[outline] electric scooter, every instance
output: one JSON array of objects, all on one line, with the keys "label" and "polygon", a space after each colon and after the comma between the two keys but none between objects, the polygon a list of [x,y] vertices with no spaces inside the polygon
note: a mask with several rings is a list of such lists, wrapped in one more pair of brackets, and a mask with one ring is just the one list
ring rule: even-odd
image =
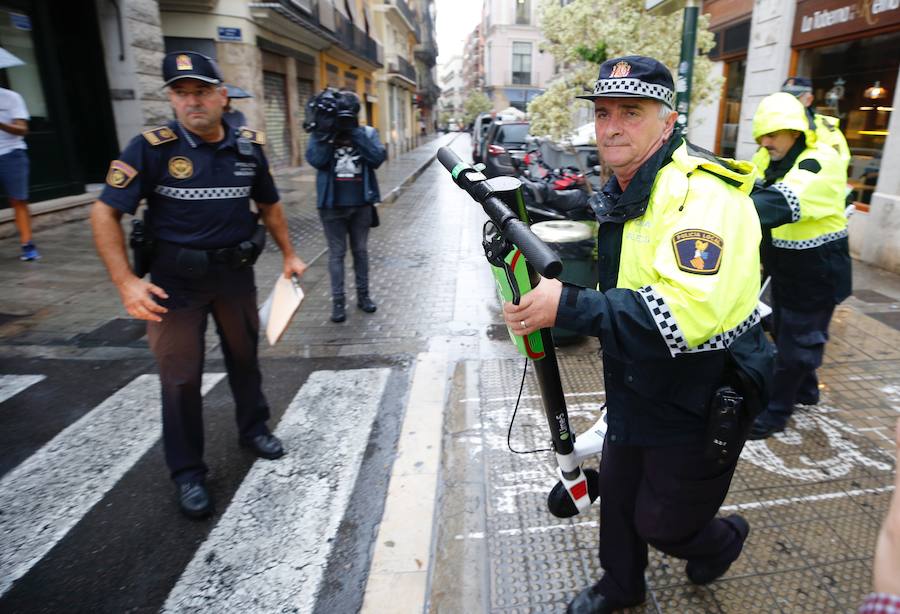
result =
[{"label": "electric scooter", "polygon": [[[503,176],[487,180],[482,173],[465,162],[449,148],[441,147],[437,153],[438,160],[450,172],[454,182],[480,204],[489,218],[484,227],[482,245],[502,298],[515,304],[540,281],[540,277],[555,278],[562,272],[562,264],[558,256],[530,230],[528,215],[522,194],[522,185],[518,178]],[[588,509],[599,495],[599,473],[593,469],[583,469],[581,465],[585,459],[601,454],[606,430],[605,414],[586,432],[576,437],[571,429],[556,356],[550,329],[542,329],[525,336],[518,335],[508,328],[509,336],[521,354],[533,361],[543,406],[558,467],[557,472],[559,480],[548,495],[548,510],[557,517],[568,518]]]}]

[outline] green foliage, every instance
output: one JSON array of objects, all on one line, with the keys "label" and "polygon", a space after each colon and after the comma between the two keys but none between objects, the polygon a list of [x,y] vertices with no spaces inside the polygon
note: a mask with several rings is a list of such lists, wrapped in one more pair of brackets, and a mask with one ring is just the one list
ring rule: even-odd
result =
[{"label": "green foliage", "polygon": [[584,61],[593,64],[602,64],[607,58],[606,45],[601,41],[592,48],[582,45],[577,46],[575,50],[576,55]]},{"label": "green foliage", "polygon": [[[528,105],[532,134],[548,135],[557,141],[572,131],[572,109],[577,105],[589,105],[573,97],[592,89],[601,62],[608,58],[630,55],[644,55],[654,57],[673,69],[679,62],[683,13],[679,10],[668,16],[646,14],[643,8],[644,0],[574,0],[563,7],[558,0],[542,0],[540,8],[544,43],[541,49],[552,54],[560,69],[560,76],[540,95]],[[721,77],[711,75],[712,63],[704,54],[713,47],[713,35],[708,29],[708,16],[701,16],[698,24],[697,41],[698,54],[693,65],[692,103],[694,107],[710,99],[721,88]]]},{"label": "green foliage", "polygon": [[491,101],[487,95],[480,91],[471,91],[464,101],[463,106],[462,123],[466,126],[472,122],[478,114],[492,110],[492,105]]}]

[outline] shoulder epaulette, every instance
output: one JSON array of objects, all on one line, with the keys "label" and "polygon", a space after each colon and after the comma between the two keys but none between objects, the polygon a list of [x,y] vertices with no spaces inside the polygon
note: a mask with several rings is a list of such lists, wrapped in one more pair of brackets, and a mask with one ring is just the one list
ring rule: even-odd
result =
[{"label": "shoulder epaulette", "polygon": [[149,144],[154,146],[177,140],[178,137],[174,130],[167,126],[160,127],[145,131],[142,134]]},{"label": "shoulder epaulette", "polygon": [[263,131],[256,130],[244,127],[242,127],[239,132],[239,136],[247,139],[256,144],[261,145],[265,145],[266,140],[265,135]]}]

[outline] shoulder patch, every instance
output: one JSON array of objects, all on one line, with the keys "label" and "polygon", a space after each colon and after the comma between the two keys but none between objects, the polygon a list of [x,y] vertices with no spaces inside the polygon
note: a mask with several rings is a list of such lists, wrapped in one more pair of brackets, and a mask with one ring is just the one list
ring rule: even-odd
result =
[{"label": "shoulder patch", "polygon": [[822,168],[820,163],[816,159],[808,158],[801,161],[798,165],[799,169],[808,171],[814,174],[818,173]]},{"label": "shoulder patch", "polygon": [[245,128],[240,128],[239,135],[240,137],[245,138],[256,144],[261,145],[265,145],[266,141],[265,134],[264,132],[244,127]]},{"label": "shoulder patch", "polygon": [[719,269],[724,245],[722,238],[713,233],[700,229],[687,229],[675,233],[672,238],[672,244],[678,268],[684,272],[705,275],[716,274]]},{"label": "shoulder patch", "polygon": [[173,141],[178,139],[177,135],[171,128],[164,126],[145,131],[142,134],[150,145],[154,146]]},{"label": "shoulder patch", "polygon": [[128,164],[120,160],[113,160],[110,164],[109,170],[106,179],[106,183],[112,187],[119,188],[124,188],[137,176],[138,171]]}]

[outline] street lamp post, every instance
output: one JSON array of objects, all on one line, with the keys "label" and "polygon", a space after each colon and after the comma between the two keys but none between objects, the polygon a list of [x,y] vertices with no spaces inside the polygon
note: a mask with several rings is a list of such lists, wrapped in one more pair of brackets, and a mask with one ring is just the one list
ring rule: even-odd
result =
[{"label": "street lamp post", "polygon": [[687,0],[684,9],[681,51],[676,84],[676,110],[678,114],[676,121],[677,126],[686,133],[689,115],[693,67],[696,50],[696,34],[700,0]]},{"label": "street lamp post", "polygon": [[683,7],[683,24],[681,49],[676,81],[676,92],[675,109],[678,114],[675,124],[684,132],[687,128],[689,117],[692,79],[694,59],[696,52],[696,35],[700,4],[700,0],[645,0],[645,11],[665,15]]}]

